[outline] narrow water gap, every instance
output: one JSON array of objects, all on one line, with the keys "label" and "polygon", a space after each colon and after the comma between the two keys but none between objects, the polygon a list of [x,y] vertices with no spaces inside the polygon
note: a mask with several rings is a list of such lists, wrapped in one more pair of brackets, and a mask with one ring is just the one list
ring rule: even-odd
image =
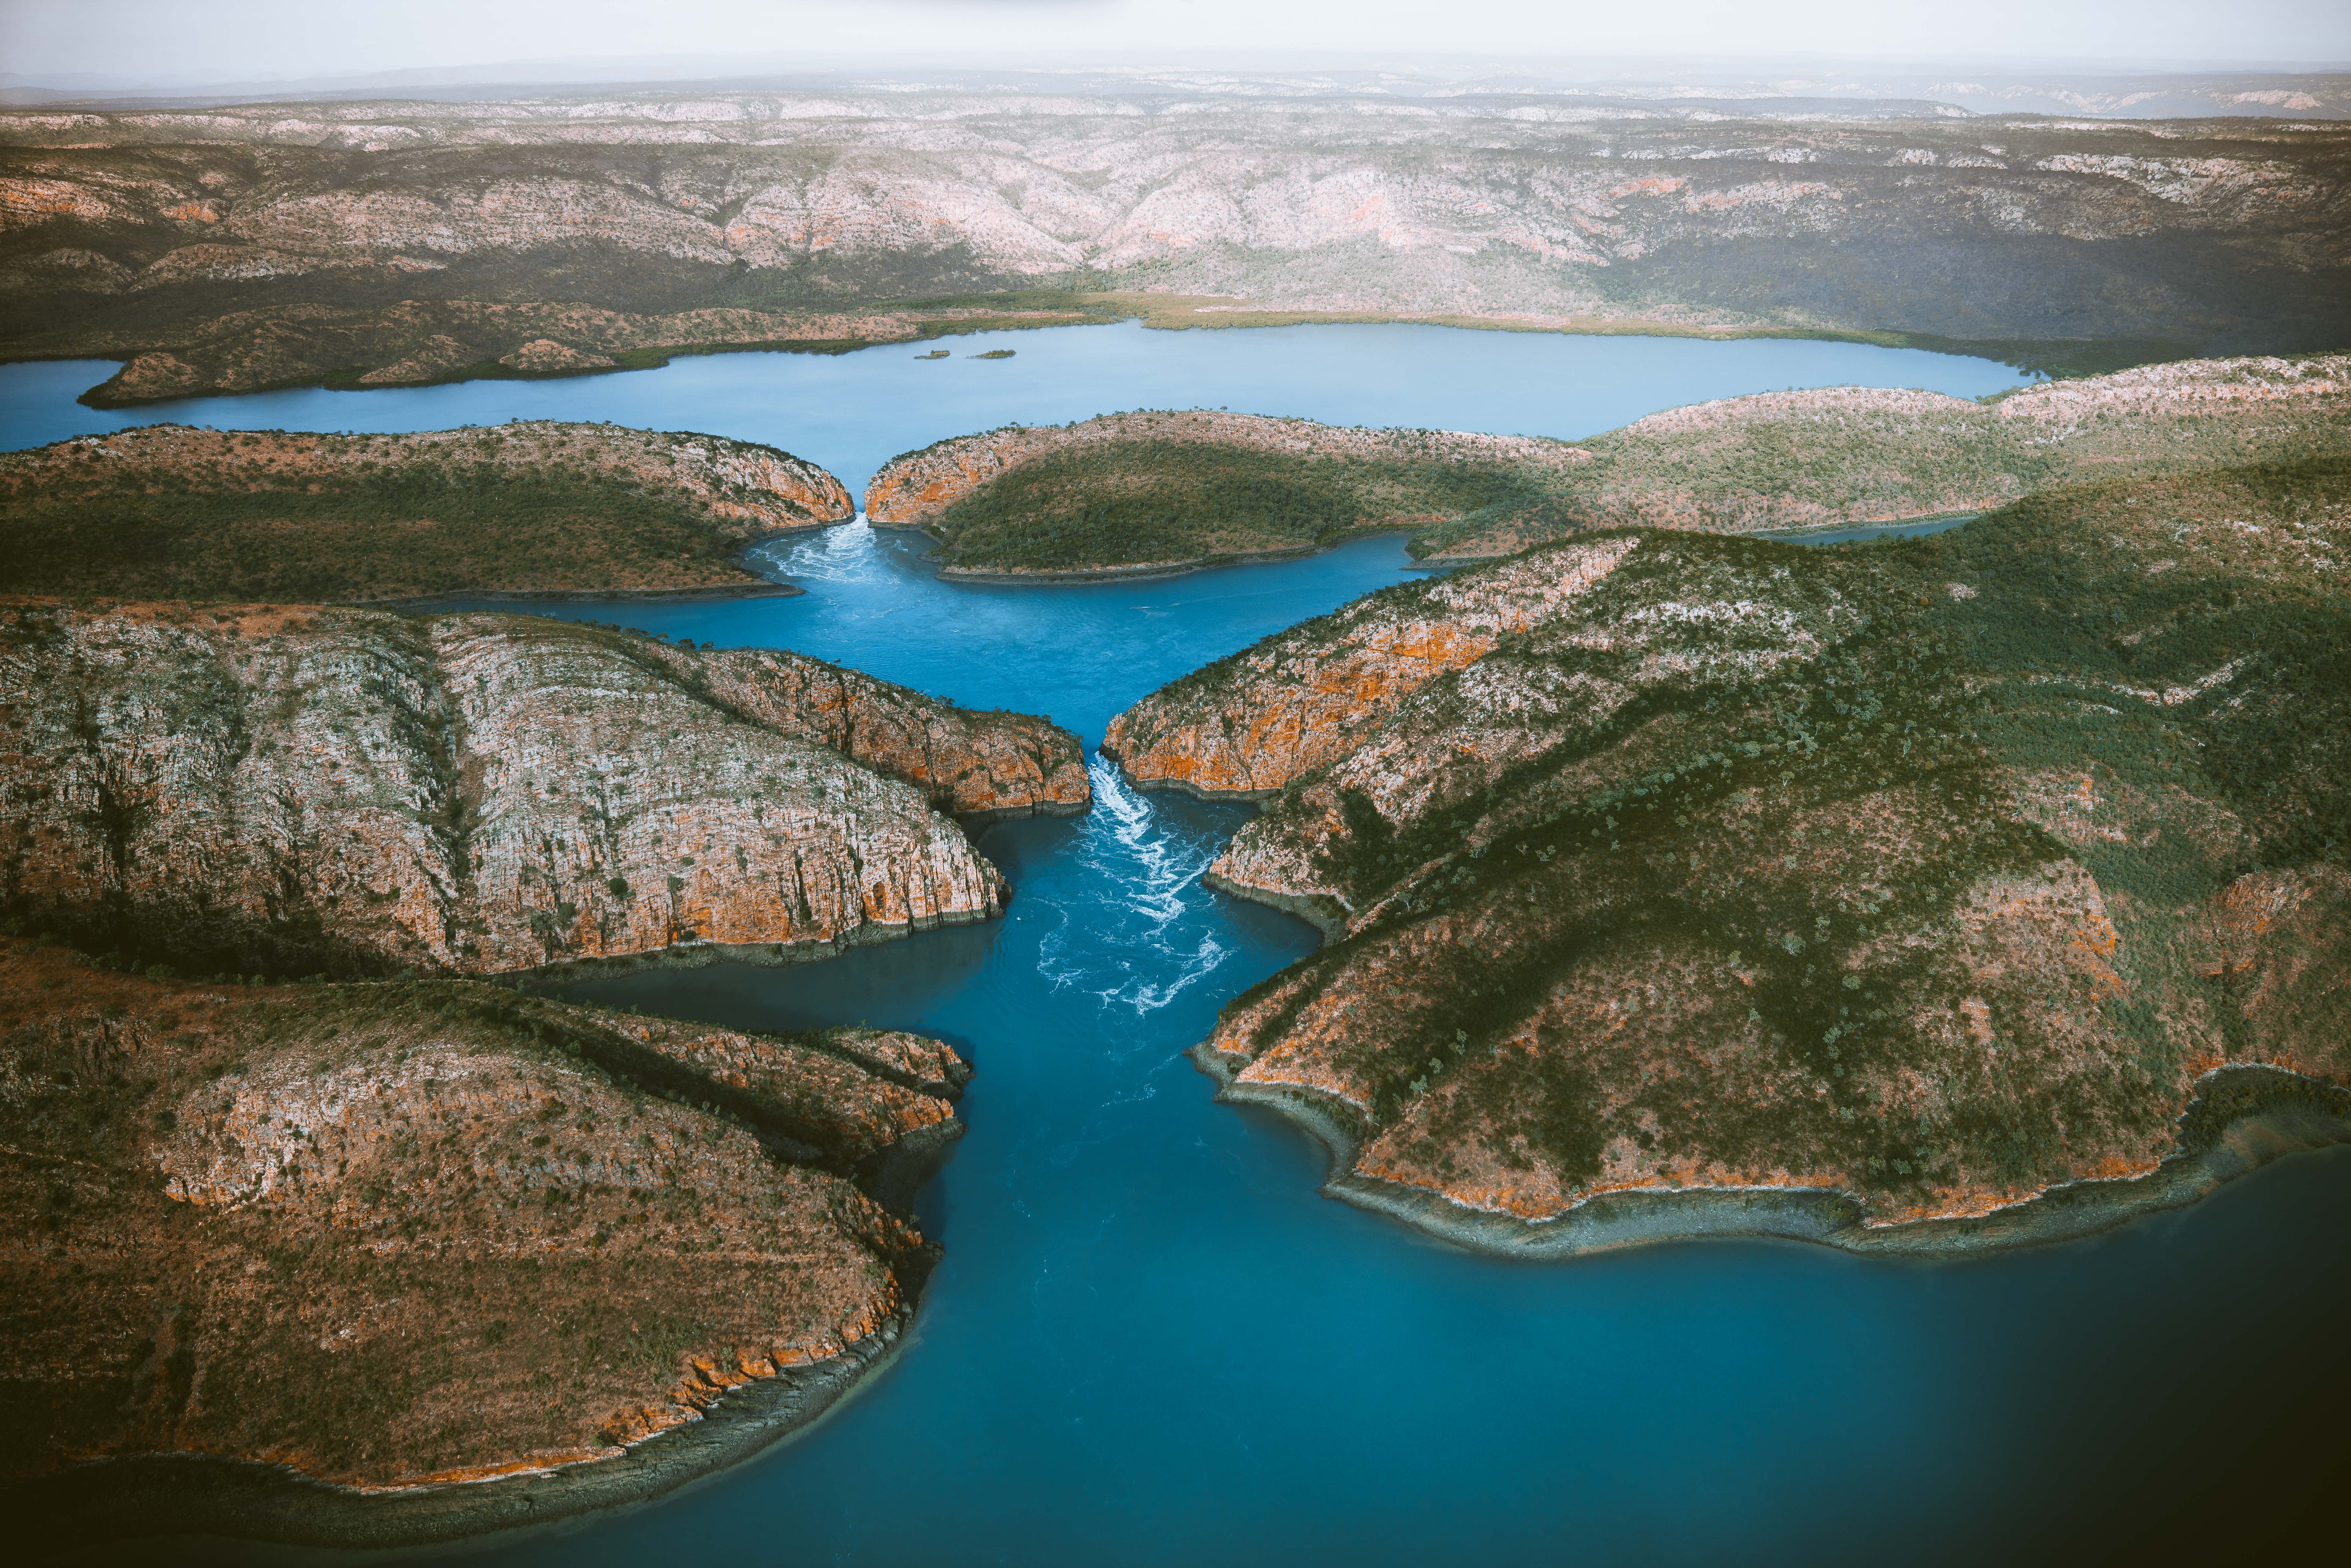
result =
[{"label": "narrow water gap", "polygon": [[[593,999],[754,1029],[872,1022],[946,1038],[977,1067],[960,1111],[970,1130],[920,1201],[922,1225],[946,1246],[904,1354],[852,1401],[805,1436],[659,1503],[450,1554],[455,1560],[550,1568],[695,1559],[771,1564],[1346,1563],[1941,1563],[2261,1545],[2266,1482],[2290,1492],[2340,1458],[2351,1359],[2339,1315],[2351,1292],[2351,1150],[2287,1160],[2199,1204],[2078,1244],[1946,1265],[1866,1260],[1802,1245],[1713,1241],[1546,1265],[1476,1257],[1318,1195],[1320,1151],[1273,1117],[1220,1107],[1184,1057],[1232,995],[1313,950],[1308,926],[1204,887],[1199,876],[1249,809],[1132,791],[1096,758],[1093,813],[992,825],[977,840],[1015,888],[1005,917],[789,967],[659,970],[579,985]],[[1020,334],[1015,361],[917,364],[902,347],[843,356],[722,355],[639,374],[353,394],[304,391],[103,414],[71,404],[91,366],[0,366],[0,423],[14,446],[162,418],[248,427],[413,429],[522,417],[589,418],[776,442],[859,484],[882,459],[944,434],[1137,406],[1219,406],[1337,421],[1585,435],[1676,403],[1792,385],[1921,385],[1973,397],[2014,379],[1989,362],[1839,344],[1593,339],[1381,327],[1158,334],[1127,327]],[[1096,745],[1111,716],[1164,682],[1409,571],[1398,540],[1363,539],[1315,558],[1152,581],[1038,589],[944,584],[921,566],[922,539],[852,525],[776,542],[763,557],[805,597],[697,603],[565,603],[546,612],[726,645],[790,647],[974,706],[1046,713]]]}]

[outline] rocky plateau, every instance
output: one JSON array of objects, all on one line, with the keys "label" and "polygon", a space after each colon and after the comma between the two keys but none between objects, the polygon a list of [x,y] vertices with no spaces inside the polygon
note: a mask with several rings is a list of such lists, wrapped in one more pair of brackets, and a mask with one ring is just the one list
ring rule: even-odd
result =
[{"label": "rocky plateau", "polygon": [[[0,1236],[0,1497],[103,1500],[109,1528],[245,1529],[265,1514],[289,1538],[352,1545],[432,1539],[529,1500],[464,1482],[573,1474],[571,1490],[537,1492],[540,1521],[597,1498],[581,1470],[685,1480],[662,1435],[782,1396],[812,1416],[901,1331],[936,1249],[874,1195],[899,1166],[918,1171],[961,1130],[949,1103],[969,1070],[940,1043],[864,1030],[775,1038],[638,1018],[459,980],[246,987],[115,973],[66,949],[10,939],[0,949],[0,1180],[14,1222]],[[239,1512],[234,1491],[204,1491],[196,1457],[250,1461],[341,1490],[281,1486],[270,1505]],[[118,1470],[100,1460],[176,1455],[171,1472]]]}]

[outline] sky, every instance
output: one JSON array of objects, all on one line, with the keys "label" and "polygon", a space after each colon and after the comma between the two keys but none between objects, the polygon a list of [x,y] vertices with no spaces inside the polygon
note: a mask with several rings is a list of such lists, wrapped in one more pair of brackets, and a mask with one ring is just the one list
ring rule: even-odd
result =
[{"label": "sky", "polygon": [[180,85],[320,78],[516,61],[737,59],[766,70],[895,57],[1065,60],[1071,56],[1294,50],[1521,54],[1541,57],[1823,56],[1909,62],[2091,61],[2188,68],[2252,61],[2273,66],[2351,61],[2351,0],[0,0],[0,73],[14,81],[77,77],[89,85]]}]

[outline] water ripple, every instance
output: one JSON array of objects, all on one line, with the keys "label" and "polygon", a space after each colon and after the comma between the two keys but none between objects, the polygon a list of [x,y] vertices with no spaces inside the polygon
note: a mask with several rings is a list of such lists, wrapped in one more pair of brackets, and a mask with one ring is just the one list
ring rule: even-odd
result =
[{"label": "water ripple", "polygon": [[810,536],[789,536],[755,548],[750,554],[770,564],[774,573],[789,579],[834,583],[863,583],[880,581],[886,574],[886,566],[881,558],[875,531],[861,512],[852,522],[827,527]]},{"label": "water ripple", "polygon": [[1122,1009],[1140,1018],[1165,1007],[1232,956],[1209,930],[1194,928],[1185,917],[1205,911],[1207,900],[1198,891],[1200,877],[1215,859],[1217,844],[1205,836],[1171,830],[1147,798],[1131,789],[1114,767],[1098,756],[1089,761],[1095,807],[1086,819],[1079,857],[1097,891],[1079,909],[1062,907],[1061,925],[1040,941],[1039,972],[1057,989],[1073,986],[1095,996],[1103,1009]]}]

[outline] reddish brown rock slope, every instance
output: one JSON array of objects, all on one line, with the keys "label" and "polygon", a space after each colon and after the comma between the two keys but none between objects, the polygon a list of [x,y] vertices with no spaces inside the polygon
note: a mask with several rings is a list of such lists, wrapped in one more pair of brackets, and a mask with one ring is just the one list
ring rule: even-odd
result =
[{"label": "reddish brown rock slope", "polygon": [[[871,1047],[830,1036],[762,1037],[619,1015],[458,981],[260,988],[143,980],[91,967],[77,954],[0,942],[0,1483],[24,1490],[57,1485],[56,1471],[82,1460],[144,1453],[208,1455],[285,1465],[346,1488],[386,1489],[611,1459],[649,1437],[696,1420],[730,1389],[772,1387],[819,1407],[896,1336],[935,1250],[859,1185],[889,1158],[918,1163],[961,1129],[944,1101],[863,1066]],[[236,1490],[192,1493],[160,1518],[142,1508],[156,1478],[103,1482],[127,1515],[177,1528],[237,1529]],[[402,1519],[389,1500],[363,1517],[388,1540]],[[937,1042],[913,1042],[960,1073]]]},{"label": "reddish brown rock slope", "polygon": [[995,915],[1002,879],[932,803],[986,815],[1082,809],[1087,798],[1075,739],[1039,719],[955,710],[914,694],[784,653],[688,652],[572,623],[488,614],[418,619],[353,610],[152,607],[85,611],[21,601],[0,616],[0,777],[5,901],[14,914],[98,945],[193,958],[207,968],[505,971],[572,960],[735,951],[782,957]]}]

